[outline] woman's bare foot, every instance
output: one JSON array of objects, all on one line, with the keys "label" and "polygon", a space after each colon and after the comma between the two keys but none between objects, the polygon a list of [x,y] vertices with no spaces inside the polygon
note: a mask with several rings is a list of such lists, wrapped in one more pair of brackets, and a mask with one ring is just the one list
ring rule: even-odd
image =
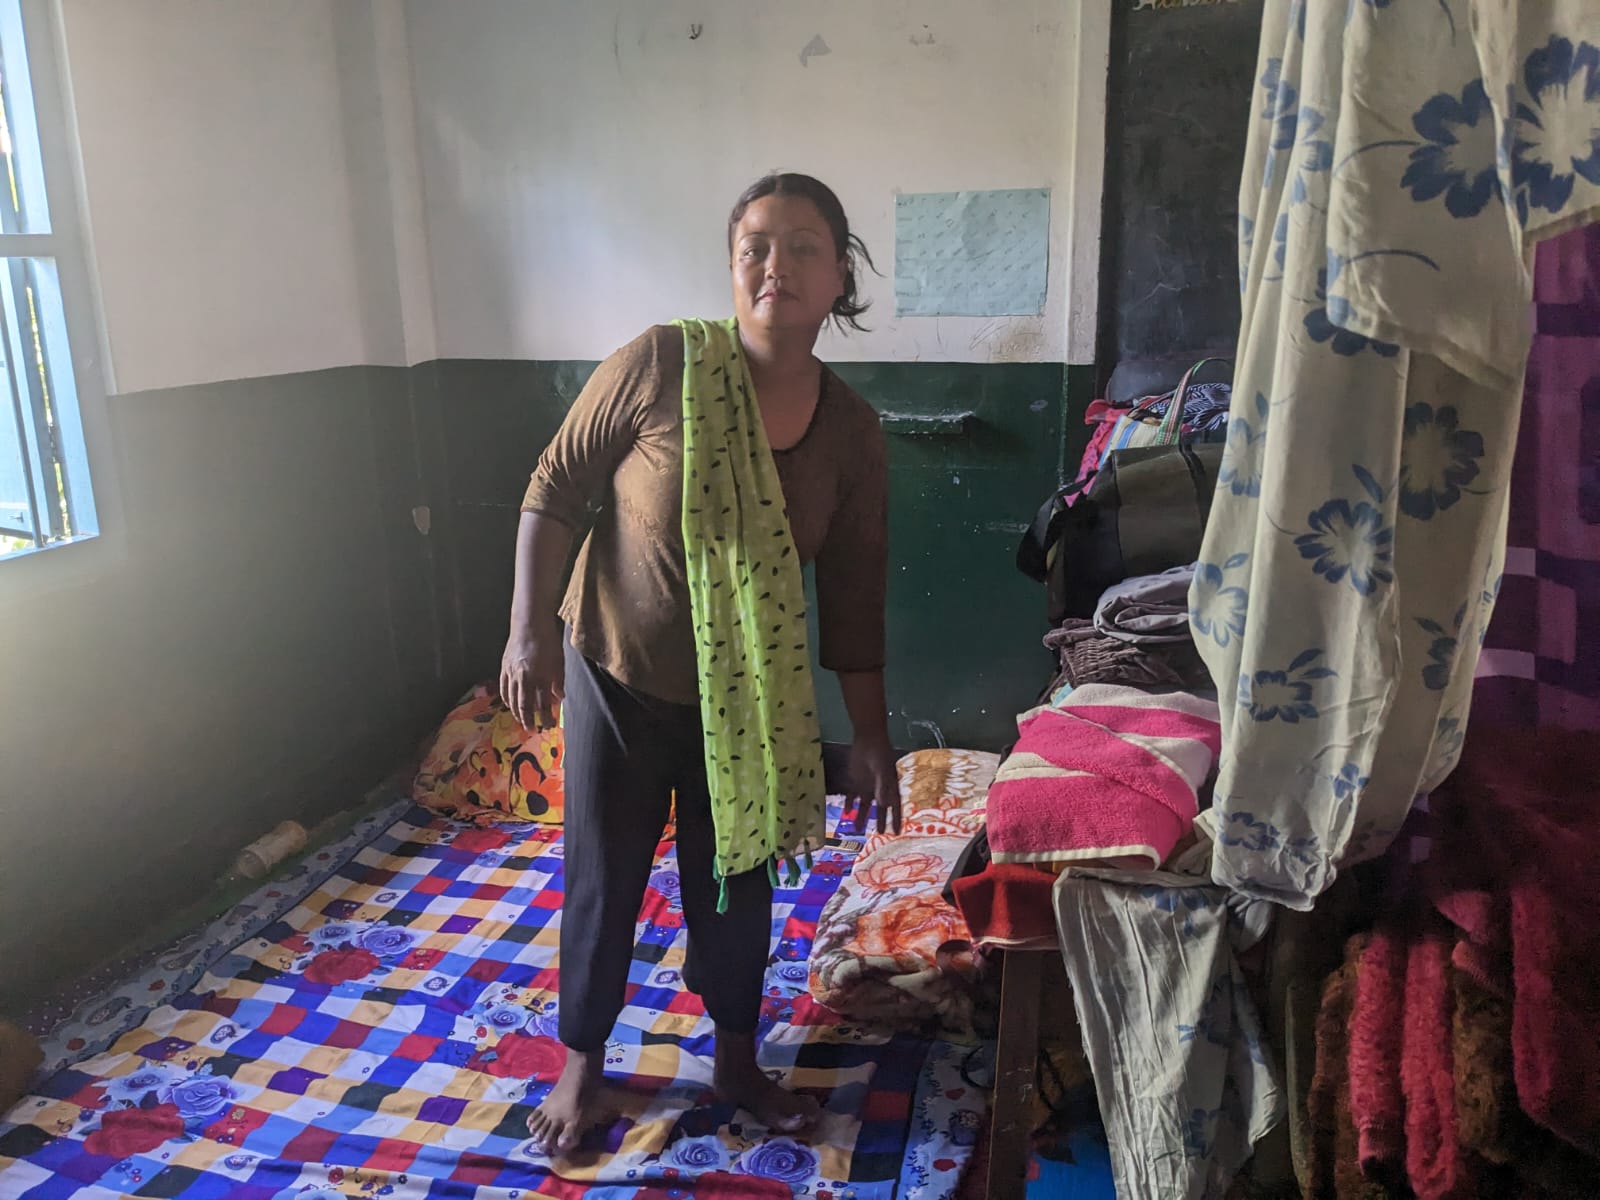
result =
[{"label": "woman's bare foot", "polygon": [[527,1121],[528,1132],[540,1145],[546,1154],[566,1154],[576,1148],[583,1136],[600,1118],[599,1104],[603,1080],[604,1051],[580,1052],[568,1048],[562,1074],[552,1090]]},{"label": "woman's bare foot", "polygon": [[760,1068],[756,1059],[754,1036],[725,1033],[718,1030],[715,1046],[714,1086],[718,1099],[747,1111],[770,1130],[791,1134],[800,1132],[815,1124],[821,1108],[814,1098],[789,1092],[771,1079]]}]

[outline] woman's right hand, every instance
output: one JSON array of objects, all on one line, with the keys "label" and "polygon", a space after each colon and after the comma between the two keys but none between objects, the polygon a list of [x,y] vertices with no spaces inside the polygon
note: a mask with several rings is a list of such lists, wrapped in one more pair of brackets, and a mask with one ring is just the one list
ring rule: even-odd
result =
[{"label": "woman's right hand", "polygon": [[564,651],[562,631],[559,623],[552,623],[550,628],[541,632],[513,628],[503,655],[500,677],[500,693],[502,701],[524,729],[540,729],[555,724],[557,711],[564,696]]}]

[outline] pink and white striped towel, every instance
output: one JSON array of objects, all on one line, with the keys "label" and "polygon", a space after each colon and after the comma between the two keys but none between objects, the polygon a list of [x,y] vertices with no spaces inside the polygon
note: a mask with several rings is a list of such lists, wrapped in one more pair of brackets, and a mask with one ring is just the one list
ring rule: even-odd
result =
[{"label": "pink and white striped towel", "polygon": [[1159,867],[1191,827],[1198,810],[1197,789],[1209,773],[1221,747],[1217,703],[1185,693],[1154,694],[1121,685],[1091,684],[1077,688],[1062,706],[1036,709],[1019,719],[1020,740],[998,772],[988,797],[988,837],[994,861],[1051,864],[1108,860],[1119,865]]}]

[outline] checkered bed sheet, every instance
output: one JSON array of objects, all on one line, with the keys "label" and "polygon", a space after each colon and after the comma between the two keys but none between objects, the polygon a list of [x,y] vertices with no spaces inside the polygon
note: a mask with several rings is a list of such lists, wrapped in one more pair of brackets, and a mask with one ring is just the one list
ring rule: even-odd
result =
[{"label": "checkered bed sheet", "polygon": [[807,962],[818,914],[853,862],[858,843],[834,839],[798,887],[777,891],[773,915],[774,950],[761,1023],[761,1060],[771,1073],[822,1101],[823,1121],[804,1139],[771,1136],[713,1098],[710,1088],[711,1023],[681,982],[684,940],[673,847],[663,840],[641,917],[625,1009],[606,1053],[615,1117],[562,1162],[541,1156],[526,1137],[525,1118],[553,1082],[563,1060],[556,1034],[563,859],[560,829],[526,826],[471,829],[412,808],[240,943],[229,943],[184,991],[136,1015],[126,1032],[42,1081],[0,1124],[0,1197],[40,1200],[118,1196],[320,1200],[336,1196],[416,1198],[813,1196],[827,1200],[950,1196],[977,1136],[987,1097],[969,1081],[968,1048],[844,1023],[807,994]]}]

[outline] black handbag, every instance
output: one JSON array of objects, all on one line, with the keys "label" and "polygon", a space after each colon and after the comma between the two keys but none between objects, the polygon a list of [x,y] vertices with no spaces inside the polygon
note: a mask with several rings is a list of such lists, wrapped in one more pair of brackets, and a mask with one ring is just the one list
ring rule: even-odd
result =
[{"label": "black handbag", "polygon": [[[1047,614],[1053,626],[1066,617],[1091,618],[1104,590],[1130,577],[1157,573],[1196,561],[1215,489],[1223,448],[1218,442],[1196,443],[1186,437],[1175,444],[1112,451],[1095,474],[1058,491],[1038,512],[1018,547],[1017,564],[1021,572],[1047,585]],[[1082,495],[1069,507],[1064,501],[1081,491]]]}]

